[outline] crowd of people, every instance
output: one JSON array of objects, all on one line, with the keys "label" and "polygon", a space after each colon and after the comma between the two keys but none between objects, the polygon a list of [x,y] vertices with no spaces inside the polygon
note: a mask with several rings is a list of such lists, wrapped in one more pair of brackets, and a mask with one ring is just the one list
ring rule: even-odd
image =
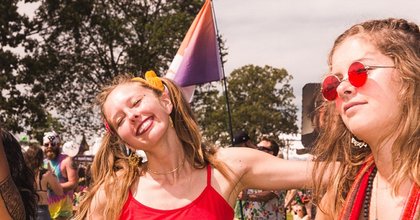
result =
[{"label": "crowd of people", "polygon": [[34,219],[43,220],[56,219],[60,220],[65,219],[71,219],[74,214],[79,196],[84,193],[87,186],[86,178],[79,179],[77,171],[82,169],[73,160],[73,158],[62,153],[60,136],[54,131],[45,133],[42,144],[35,140],[28,140],[24,137],[20,142],[9,132],[0,129],[1,138],[0,151],[1,162],[0,175],[1,206],[0,213],[5,213],[5,219]]},{"label": "crowd of people", "polygon": [[[106,131],[101,144],[90,169],[92,180],[82,199],[78,201],[77,212],[73,214],[73,196],[78,184],[77,167],[72,158],[60,152],[61,138],[54,132],[45,133],[42,149],[33,145],[22,154],[20,146],[10,133],[1,130],[0,161],[0,213],[10,219],[30,219],[36,215],[40,219],[227,219],[286,219],[287,213],[293,213],[293,219],[420,219],[420,150],[419,146],[420,66],[420,32],[417,24],[401,19],[391,19],[371,20],[352,26],[337,38],[328,57],[329,71],[320,86],[324,99],[322,103],[322,121],[317,140],[313,147],[313,161],[298,161],[286,160],[278,157],[279,146],[272,137],[263,136],[256,146],[245,132],[240,134],[233,139],[234,147],[220,147],[204,142],[199,127],[192,111],[180,88],[169,79],[157,77],[153,71],[147,72],[143,78],[123,74],[114,79],[111,85],[104,87],[97,99]],[[139,150],[144,151],[147,161],[135,154]],[[18,162],[25,158],[27,165]],[[312,210],[312,204],[317,206],[316,212]]]}]

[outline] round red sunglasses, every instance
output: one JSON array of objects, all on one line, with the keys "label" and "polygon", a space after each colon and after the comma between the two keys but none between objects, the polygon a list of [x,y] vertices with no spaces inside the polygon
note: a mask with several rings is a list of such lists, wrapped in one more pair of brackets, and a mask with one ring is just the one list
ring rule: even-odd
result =
[{"label": "round red sunglasses", "polygon": [[365,65],[359,62],[354,62],[349,66],[348,73],[348,77],[341,80],[335,75],[329,75],[323,80],[321,90],[323,97],[327,100],[331,101],[335,100],[338,95],[337,91],[337,87],[338,87],[340,83],[348,79],[351,85],[355,87],[360,87],[364,85],[367,81],[368,71],[378,68],[395,68],[395,66],[371,66]]}]

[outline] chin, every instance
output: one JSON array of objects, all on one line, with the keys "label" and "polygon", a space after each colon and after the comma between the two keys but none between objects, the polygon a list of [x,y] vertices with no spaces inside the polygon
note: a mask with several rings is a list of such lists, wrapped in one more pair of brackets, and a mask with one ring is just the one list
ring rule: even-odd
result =
[{"label": "chin", "polygon": [[371,125],[375,125],[371,122],[369,122],[365,120],[366,121],[352,121],[348,123],[347,123],[346,127],[350,130],[350,132],[360,139],[363,139],[363,135],[364,136],[369,133],[374,132],[378,129]]},{"label": "chin", "polygon": [[50,160],[51,160],[55,159],[57,155],[56,154],[52,152],[48,152],[47,154],[46,152],[46,157]]},{"label": "chin", "polygon": [[358,139],[362,141],[367,141],[367,139],[372,130],[368,130],[358,129],[356,130],[351,130],[351,133]]}]

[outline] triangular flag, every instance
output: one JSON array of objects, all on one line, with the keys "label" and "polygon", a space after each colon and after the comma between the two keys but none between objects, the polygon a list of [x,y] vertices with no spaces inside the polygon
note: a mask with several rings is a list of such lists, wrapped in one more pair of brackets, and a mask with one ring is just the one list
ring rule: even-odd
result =
[{"label": "triangular flag", "polygon": [[211,0],[206,0],[206,1],[191,25],[167,72],[166,77],[174,80],[177,84],[183,88],[184,95],[187,100],[191,101],[195,89],[195,85],[202,84],[209,82],[220,80],[222,75],[221,61],[212,11],[212,4]]}]

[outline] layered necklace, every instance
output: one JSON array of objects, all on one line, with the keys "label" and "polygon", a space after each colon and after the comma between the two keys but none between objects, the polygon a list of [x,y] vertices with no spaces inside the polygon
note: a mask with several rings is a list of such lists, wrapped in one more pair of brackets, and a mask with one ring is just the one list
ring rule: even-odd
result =
[{"label": "layered necklace", "polygon": [[[412,219],[417,218],[419,214],[417,213],[419,208],[418,207],[420,204],[420,187],[414,183],[413,183],[408,196],[405,203],[400,219]],[[369,219],[369,213],[371,198],[372,197],[373,185],[375,177],[378,178],[376,174],[377,172],[376,166],[371,173],[368,178],[368,182],[367,184],[365,197],[363,203],[363,215],[364,219]],[[377,204],[378,200],[378,196],[379,184],[378,185],[379,180],[377,178],[376,182],[375,199],[376,200],[374,205],[375,207],[375,220],[378,220],[378,212],[377,214],[378,209]]]},{"label": "layered necklace", "polygon": [[181,168],[184,164],[185,162],[185,158],[177,167],[169,171],[164,172],[160,172],[153,170],[148,167],[147,168],[147,172],[149,172],[156,175],[164,175],[171,174],[175,172]]}]

